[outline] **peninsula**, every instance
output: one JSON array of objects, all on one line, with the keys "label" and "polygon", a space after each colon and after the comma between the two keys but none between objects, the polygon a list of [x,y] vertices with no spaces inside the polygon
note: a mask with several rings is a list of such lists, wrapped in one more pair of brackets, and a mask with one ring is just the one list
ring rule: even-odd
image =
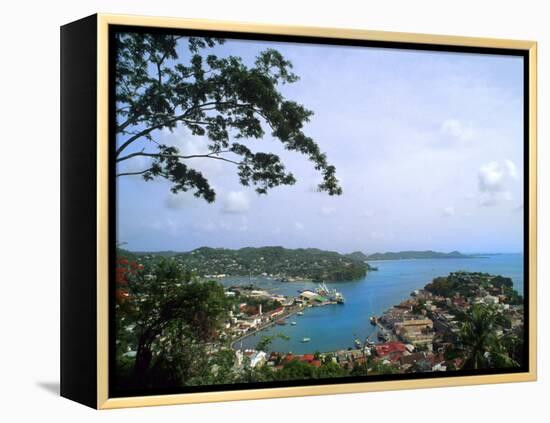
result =
[{"label": "peninsula", "polygon": [[[376,253],[368,255],[364,255],[364,260],[392,260],[415,259],[435,259],[478,258],[481,256],[477,255],[469,255],[461,253],[458,251],[454,251],[447,253],[440,252],[429,250],[425,251],[408,251],[392,252]],[[357,252],[353,254],[357,257],[359,256]]]},{"label": "peninsula", "polygon": [[[346,281],[362,279],[371,268],[362,258],[354,255],[344,255],[337,252],[310,248],[289,249],[279,246],[257,247],[251,247],[236,249],[201,247],[188,252],[170,254],[171,258],[184,268],[189,270],[201,277],[208,278],[219,278],[233,276],[268,276],[283,282],[306,281]],[[139,253],[152,259],[156,257],[156,253]],[[161,256],[168,256],[164,251]]]}]

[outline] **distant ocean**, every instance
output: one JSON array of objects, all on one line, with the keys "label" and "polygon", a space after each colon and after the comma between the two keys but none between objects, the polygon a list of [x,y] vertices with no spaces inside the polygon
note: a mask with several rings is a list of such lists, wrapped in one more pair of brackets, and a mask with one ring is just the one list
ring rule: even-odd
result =
[{"label": "distant ocean", "polygon": [[[289,340],[275,338],[268,351],[292,352],[296,354],[333,351],[353,347],[355,337],[363,341],[368,337],[374,338],[376,328],[369,323],[369,317],[373,315],[378,316],[390,307],[408,298],[413,290],[422,288],[434,278],[438,276],[446,276],[451,272],[460,270],[484,272],[501,275],[512,278],[516,290],[523,296],[524,277],[523,272],[524,267],[522,254],[502,254],[485,256],[485,258],[443,259],[430,259],[383,261],[368,262],[380,270],[370,272],[361,280],[346,282],[326,282],[327,286],[337,289],[346,297],[345,305],[333,305],[306,309],[303,316],[294,315],[288,318],[286,326],[274,325],[242,341],[242,348],[254,348],[263,336],[282,334],[289,336]],[[260,277],[225,278],[222,283],[226,286],[252,283],[257,286],[275,293],[297,296],[299,289],[314,289],[318,284],[307,282],[294,282],[284,283]],[[310,342],[302,343],[304,337],[311,338]],[[291,320],[297,322],[295,326],[290,325]]]}]

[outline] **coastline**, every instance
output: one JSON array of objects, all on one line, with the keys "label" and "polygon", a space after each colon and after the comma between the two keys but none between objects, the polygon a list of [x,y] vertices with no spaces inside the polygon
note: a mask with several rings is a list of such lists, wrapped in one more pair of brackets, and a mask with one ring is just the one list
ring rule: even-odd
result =
[{"label": "coastline", "polygon": [[[271,336],[279,332],[290,336],[290,340],[274,339],[267,351],[272,352],[292,351],[297,354],[304,354],[314,351],[335,351],[346,350],[354,345],[353,341],[356,336],[361,342],[367,338],[378,343],[376,327],[369,324],[368,317],[373,316],[381,316],[389,309],[410,297],[412,291],[420,289],[434,278],[461,269],[467,271],[504,275],[513,278],[514,289],[523,293],[523,271],[521,254],[501,254],[488,259],[476,258],[469,259],[399,260],[390,260],[379,262],[381,271],[369,273],[367,283],[347,282],[327,282],[327,285],[338,289],[346,297],[346,304],[340,307],[317,307],[306,311],[308,318],[298,321],[298,325],[278,328],[271,324],[266,324],[229,342],[233,348],[239,348],[242,340],[242,349],[253,349],[262,335]],[[285,295],[293,295],[295,283],[282,283],[259,278],[253,281],[259,287]],[[306,283],[301,288],[312,289],[314,284]],[[310,343],[299,342],[305,337],[312,338]],[[256,341],[253,337],[261,332]],[[227,287],[230,282],[226,281]]]},{"label": "coastline", "polygon": [[236,348],[236,344],[243,341],[272,326],[276,325],[279,320],[285,319],[309,307],[296,307],[291,310],[282,314],[275,319],[265,323],[259,327],[248,333],[247,333],[232,341],[230,345],[232,350],[237,350],[241,348]]}]

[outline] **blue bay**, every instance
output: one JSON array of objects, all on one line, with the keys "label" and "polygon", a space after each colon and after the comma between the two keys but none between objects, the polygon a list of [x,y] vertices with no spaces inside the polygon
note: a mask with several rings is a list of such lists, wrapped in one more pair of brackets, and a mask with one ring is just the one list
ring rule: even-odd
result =
[{"label": "blue bay", "polygon": [[[346,305],[333,305],[306,309],[303,316],[292,315],[287,321],[297,321],[296,325],[272,326],[242,340],[242,348],[254,348],[263,336],[282,334],[289,336],[289,340],[276,338],[270,346],[270,351],[291,352],[298,354],[333,351],[352,347],[355,336],[362,340],[372,335],[375,328],[369,324],[369,317],[373,315],[378,316],[391,307],[408,298],[413,290],[422,288],[435,277],[447,275],[451,272],[460,270],[482,272],[501,275],[512,278],[516,290],[523,295],[524,259],[523,254],[502,254],[464,259],[438,259],[404,260],[369,262],[380,270],[371,272],[362,280],[346,282],[327,282],[327,286],[334,288],[341,292],[346,298]],[[244,278],[227,278],[223,282],[226,286],[252,283],[256,286],[274,293],[297,296],[299,289],[314,289],[317,284],[309,282],[294,282],[284,283],[260,277]],[[312,338],[307,344],[300,341],[305,337]]]}]

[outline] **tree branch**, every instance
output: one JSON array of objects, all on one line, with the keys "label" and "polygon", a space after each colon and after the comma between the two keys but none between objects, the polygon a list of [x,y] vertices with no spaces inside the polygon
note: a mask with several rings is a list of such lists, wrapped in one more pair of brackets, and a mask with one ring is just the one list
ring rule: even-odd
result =
[{"label": "tree branch", "polygon": [[141,175],[152,170],[153,170],[153,168],[149,168],[142,171],[132,172],[127,172],[116,174],[116,177],[123,176],[140,175]]},{"label": "tree branch", "polygon": [[[235,161],[224,157],[219,157],[214,155],[222,152],[204,154],[188,155],[189,156],[171,154],[151,153],[139,152],[135,152],[137,153],[132,153],[117,159],[116,161],[117,163],[137,156],[159,158],[174,158],[183,159],[204,158],[208,158],[227,162],[238,165],[242,164],[242,162]],[[228,150],[223,152],[229,152]]]},{"label": "tree branch", "polygon": [[[251,104],[247,103],[240,104],[233,101],[213,101],[194,106],[191,107],[181,114],[145,129],[131,137],[118,148],[115,155],[117,156],[132,143],[138,139],[149,134],[153,131],[161,128],[173,123],[184,120],[191,112],[198,109],[211,110],[225,106],[232,106],[236,108],[249,108],[262,117],[271,125],[268,119]],[[195,121],[188,121],[188,123],[207,124],[207,122]],[[120,127],[116,129],[118,133],[125,128]],[[210,106],[215,106],[211,109],[203,109]],[[130,117],[126,123],[124,125],[130,121]]]}]

